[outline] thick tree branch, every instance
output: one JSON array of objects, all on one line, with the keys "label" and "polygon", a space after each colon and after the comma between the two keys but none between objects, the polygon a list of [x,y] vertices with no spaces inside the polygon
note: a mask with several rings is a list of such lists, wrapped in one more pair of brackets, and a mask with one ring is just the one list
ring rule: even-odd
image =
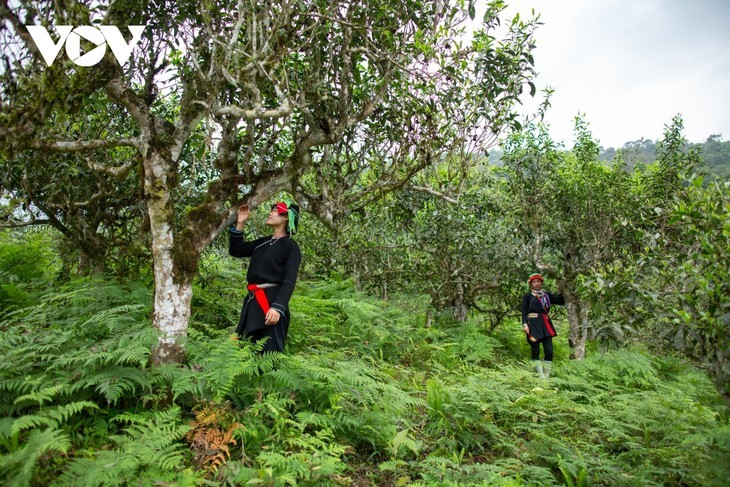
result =
[{"label": "thick tree branch", "polygon": [[52,152],[59,152],[63,153],[70,152],[77,152],[98,149],[106,149],[116,147],[137,147],[139,143],[139,139],[135,138],[122,138],[124,139],[103,140],[99,139],[95,140],[63,141],[46,142],[40,141],[31,141],[28,145],[29,149],[44,150]]},{"label": "thick tree branch", "polygon": [[143,130],[148,129],[148,108],[132,90],[125,85],[121,79],[117,77],[109,81],[105,87],[107,94],[117,103],[127,109],[130,114],[137,124],[139,128]]},{"label": "thick tree branch", "polygon": [[264,109],[263,107],[259,107],[247,110],[237,106],[233,105],[222,107],[215,111],[216,116],[231,115],[246,120],[283,118],[291,114],[294,108],[290,103],[288,99],[284,99],[279,107],[275,109]]},{"label": "thick tree branch", "polygon": [[13,27],[16,33],[22,40],[26,47],[33,55],[37,59],[42,62],[43,58],[24,24],[13,11],[9,8],[7,0],[3,0],[0,4],[0,19],[7,19]]}]

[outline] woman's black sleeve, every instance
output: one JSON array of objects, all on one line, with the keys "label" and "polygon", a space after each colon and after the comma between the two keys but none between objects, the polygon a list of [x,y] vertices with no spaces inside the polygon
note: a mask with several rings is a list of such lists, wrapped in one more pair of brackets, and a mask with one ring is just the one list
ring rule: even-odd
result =
[{"label": "woman's black sleeve", "polygon": [[522,301],[521,312],[522,310],[522,324],[527,323],[527,316],[529,312],[529,304],[531,297],[530,295],[524,295]]},{"label": "woman's black sleeve", "polygon": [[229,231],[229,254],[234,257],[251,257],[256,246],[261,242],[262,238],[249,242],[244,241],[243,232],[235,229],[235,227],[231,227]]},{"label": "woman's black sleeve", "polygon": [[551,304],[564,305],[565,303],[565,299],[563,295],[561,294],[554,294],[548,293],[549,298]]},{"label": "woman's black sleeve", "polygon": [[291,297],[293,293],[301,260],[301,253],[298,245],[295,241],[290,239],[288,243],[290,244],[289,250],[284,267],[284,273],[282,279],[281,285],[275,298],[270,306],[281,313],[285,313]]}]

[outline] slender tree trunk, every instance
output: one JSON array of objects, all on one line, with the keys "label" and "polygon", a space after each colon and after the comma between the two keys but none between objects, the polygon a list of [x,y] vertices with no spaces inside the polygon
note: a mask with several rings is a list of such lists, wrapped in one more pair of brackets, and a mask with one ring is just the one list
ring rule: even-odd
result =
[{"label": "slender tree trunk", "polygon": [[469,308],[465,303],[463,284],[457,282],[456,287],[456,295],[454,301],[454,316],[456,320],[460,322],[464,322],[467,320]]},{"label": "slender tree trunk", "polygon": [[77,276],[88,276],[91,272],[91,258],[88,253],[86,253],[83,249],[79,249],[79,254],[77,270]]},{"label": "slender tree trunk", "polygon": [[710,373],[715,386],[725,402],[727,408],[730,410],[730,393],[727,386],[730,381],[730,374],[727,372],[730,371],[730,367],[728,367],[728,358],[722,349],[717,349],[710,358]]},{"label": "slender tree trunk", "polygon": [[588,315],[590,307],[588,302],[583,301],[572,293],[565,294],[569,326],[569,344],[571,348],[571,353],[570,358],[580,360],[585,357],[586,345],[589,328]]},{"label": "slender tree trunk", "polygon": [[154,349],[151,359],[153,364],[181,362],[184,356],[184,344],[191,315],[191,309],[192,287],[191,283],[175,284],[172,275],[164,270],[155,270],[155,286],[153,308],[153,325],[161,334],[157,345]]}]

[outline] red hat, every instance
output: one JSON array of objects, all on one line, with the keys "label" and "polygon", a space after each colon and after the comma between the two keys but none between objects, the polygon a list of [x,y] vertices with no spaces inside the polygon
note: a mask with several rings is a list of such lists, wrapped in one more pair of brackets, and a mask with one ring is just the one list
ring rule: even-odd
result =
[{"label": "red hat", "polygon": [[285,202],[281,201],[283,202],[278,202],[272,205],[271,209],[273,210],[276,209],[279,215],[288,215],[287,233],[292,234],[296,233],[298,229],[299,215],[299,206],[295,204]]},{"label": "red hat", "polygon": [[534,280],[539,280],[543,282],[544,282],[544,280],[543,276],[537,273],[534,273],[529,276],[527,281],[528,285]]}]

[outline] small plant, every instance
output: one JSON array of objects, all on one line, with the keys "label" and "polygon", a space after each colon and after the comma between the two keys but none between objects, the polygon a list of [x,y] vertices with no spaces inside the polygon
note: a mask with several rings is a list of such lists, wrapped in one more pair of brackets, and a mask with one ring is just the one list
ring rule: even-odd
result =
[{"label": "small plant", "polygon": [[187,433],[186,438],[195,454],[195,462],[198,468],[215,471],[228,461],[231,455],[229,448],[237,443],[234,434],[242,425],[235,420],[234,416],[228,407],[209,402],[203,404],[195,414],[195,418],[191,423],[192,429]]}]

